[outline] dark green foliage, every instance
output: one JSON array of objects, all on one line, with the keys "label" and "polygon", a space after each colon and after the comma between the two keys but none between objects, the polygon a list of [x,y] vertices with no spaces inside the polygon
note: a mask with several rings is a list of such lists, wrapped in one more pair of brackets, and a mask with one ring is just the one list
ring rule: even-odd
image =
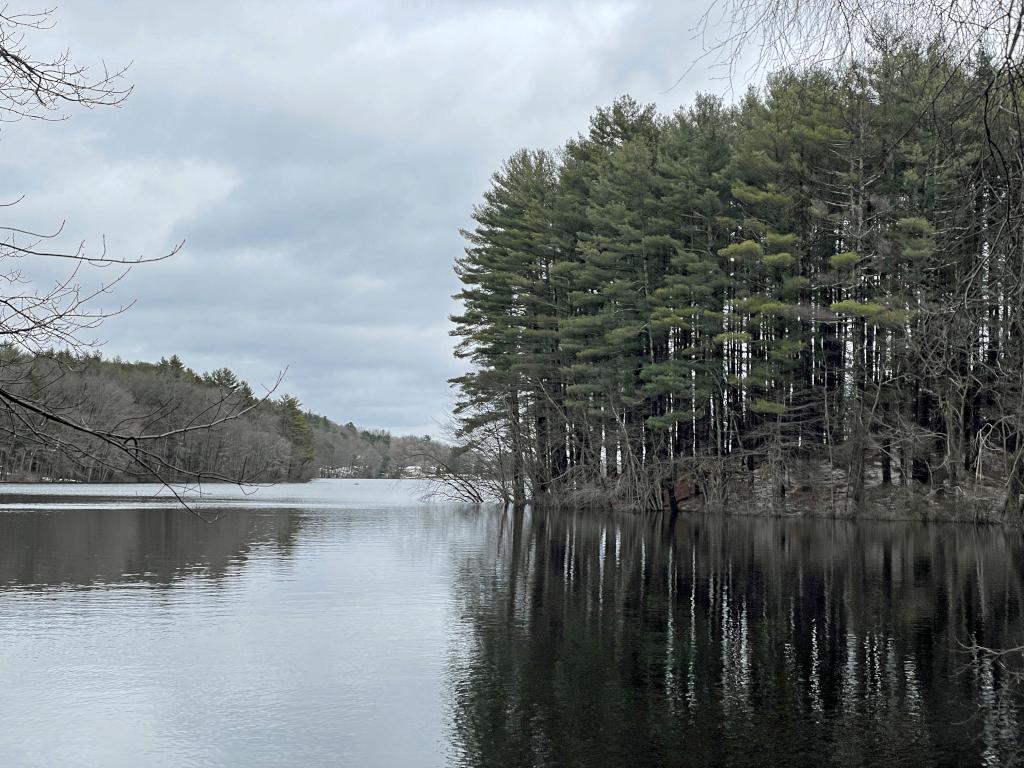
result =
[{"label": "dark green foliage", "polygon": [[886,43],[875,59],[837,71],[782,72],[731,108],[705,95],[667,119],[625,97],[592,117],[589,133],[571,140],[557,157],[522,150],[504,165],[477,211],[466,254],[458,263],[465,312],[454,319],[460,354],[477,364],[473,372],[459,379],[461,432],[468,440],[485,425],[504,440],[516,497],[596,498],[634,507],[675,506],[678,481],[716,505],[732,493],[758,491],[780,510],[789,488],[826,486],[832,509],[862,510],[874,486],[915,482],[961,488],[965,482],[1003,484],[1010,506],[1016,476],[1024,493],[1024,414],[1013,399],[1021,397],[1021,302],[1019,172],[1006,159],[1021,151],[1020,127],[983,98],[991,71],[983,61],[970,72],[926,47]]}]

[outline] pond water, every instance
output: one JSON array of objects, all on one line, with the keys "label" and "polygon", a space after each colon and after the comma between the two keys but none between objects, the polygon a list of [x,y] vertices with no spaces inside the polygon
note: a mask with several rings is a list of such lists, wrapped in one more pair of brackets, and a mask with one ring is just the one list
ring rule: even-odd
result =
[{"label": "pond water", "polygon": [[1012,765],[1024,733],[1021,693],[998,662],[966,650],[964,645],[1006,646],[1024,643],[1024,546],[1019,532],[951,526],[788,520],[681,518],[675,524],[627,515],[513,512],[417,502],[415,482],[325,480],[244,494],[228,486],[210,486],[200,508],[218,519],[205,523],[150,486],[0,486],[0,766],[515,766]]}]

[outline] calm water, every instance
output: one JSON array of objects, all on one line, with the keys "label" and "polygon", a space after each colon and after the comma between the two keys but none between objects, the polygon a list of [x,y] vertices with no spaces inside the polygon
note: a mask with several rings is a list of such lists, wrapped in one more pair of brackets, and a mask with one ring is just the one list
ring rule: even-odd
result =
[{"label": "calm water", "polygon": [[203,523],[146,487],[0,486],[0,766],[389,766],[1010,765],[1023,740],[1024,708],[1004,669],[961,648],[969,640],[992,646],[1024,643],[1024,547],[1019,533],[936,526],[799,521],[681,519],[674,528],[628,516],[545,515],[417,504],[411,482],[322,481],[247,494],[217,486],[203,510],[221,512],[217,523]]}]

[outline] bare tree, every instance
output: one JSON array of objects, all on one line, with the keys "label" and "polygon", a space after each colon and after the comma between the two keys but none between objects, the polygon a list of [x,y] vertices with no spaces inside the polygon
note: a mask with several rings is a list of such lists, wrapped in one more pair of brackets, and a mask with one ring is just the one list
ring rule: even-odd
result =
[{"label": "bare tree", "polygon": [[480,503],[498,501],[506,505],[514,502],[516,478],[513,463],[513,437],[506,422],[485,417],[474,430],[467,432],[453,422],[445,426],[444,431],[450,443],[431,442],[418,457],[424,467],[425,481],[423,499]]},{"label": "bare tree", "polygon": [[37,59],[29,49],[26,41],[29,33],[51,30],[56,23],[50,10],[32,13],[15,13],[5,6],[0,13],[0,120],[11,121],[24,118],[39,119],[62,119],[66,117],[60,110],[72,105],[89,108],[121,105],[132,90],[123,80],[127,67],[109,71],[104,64],[102,73],[94,73],[88,68],[73,61],[68,50],[54,58]]},{"label": "bare tree", "polygon": [[985,53],[1001,63],[1019,67],[1023,48],[1024,6],[1016,0],[714,0],[697,24],[696,31],[704,43],[705,57],[719,60],[733,74],[747,52],[756,52],[755,68],[771,68],[813,66],[862,59],[879,39],[895,36],[910,40],[928,40],[941,47],[944,53],[967,63]]},{"label": "bare tree", "polygon": [[[152,429],[159,419],[178,406],[171,401],[157,414],[125,414],[117,421],[106,418],[91,421],[53,396],[50,387],[73,369],[72,359],[99,344],[90,335],[106,319],[130,309],[130,303],[111,311],[99,308],[96,302],[120,284],[132,266],[165,260],[181,250],[182,242],[153,257],[122,258],[108,254],[104,241],[98,253],[88,251],[84,242],[69,250],[55,247],[64,225],[49,233],[41,233],[0,222],[0,342],[11,352],[0,361],[0,433],[38,447],[40,453],[58,453],[73,463],[104,467],[130,467],[137,473],[163,483],[181,500],[181,486],[172,486],[171,478],[188,482],[215,480],[246,482],[250,477],[244,461],[238,471],[218,476],[191,469],[162,448],[175,440],[217,429],[258,407],[277,387],[271,387],[262,401],[240,398],[227,391],[196,413],[189,413],[173,428]],[[127,67],[91,69],[74,61],[68,51],[53,58],[35,58],[28,42],[32,36],[54,28],[53,11],[19,14],[4,8],[0,10],[0,122],[67,119],[69,108],[119,107],[133,90],[124,80]],[[22,267],[23,260],[66,260],[70,267],[62,280],[42,288],[31,283]],[[20,352],[35,358],[54,348],[74,353],[56,360],[50,376],[39,378],[37,367],[19,363]],[[115,275],[92,288],[83,287],[82,275],[92,268],[115,268]],[[21,198],[0,203],[0,214],[11,211]]]}]

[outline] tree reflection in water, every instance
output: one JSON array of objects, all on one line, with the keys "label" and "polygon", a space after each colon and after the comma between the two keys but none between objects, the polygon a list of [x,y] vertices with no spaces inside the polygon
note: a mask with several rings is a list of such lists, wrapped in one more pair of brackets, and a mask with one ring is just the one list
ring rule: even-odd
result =
[{"label": "tree reflection in water", "polygon": [[266,510],[256,515],[248,510],[224,510],[215,523],[209,523],[174,506],[163,509],[112,508],[108,509],[54,510],[42,506],[36,511],[0,514],[0,587],[83,587],[105,583],[136,582],[169,585],[185,574],[220,578],[230,565],[243,563],[255,546],[273,545],[284,555],[293,547],[304,518],[295,510]]},{"label": "tree reflection in water", "polygon": [[993,660],[974,656],[961,645],[1017,646],[1022,640],[1022,546],[1019,533],[956,526],[721,518],[680,519],[672,530],[648,517],[528,512],[494,517],[487,553],[460,561],[456,584],[463,633],[450,667],[451,722],[455,763],[468,766],[1012,765],[1023,734],[1021,694]]}]

